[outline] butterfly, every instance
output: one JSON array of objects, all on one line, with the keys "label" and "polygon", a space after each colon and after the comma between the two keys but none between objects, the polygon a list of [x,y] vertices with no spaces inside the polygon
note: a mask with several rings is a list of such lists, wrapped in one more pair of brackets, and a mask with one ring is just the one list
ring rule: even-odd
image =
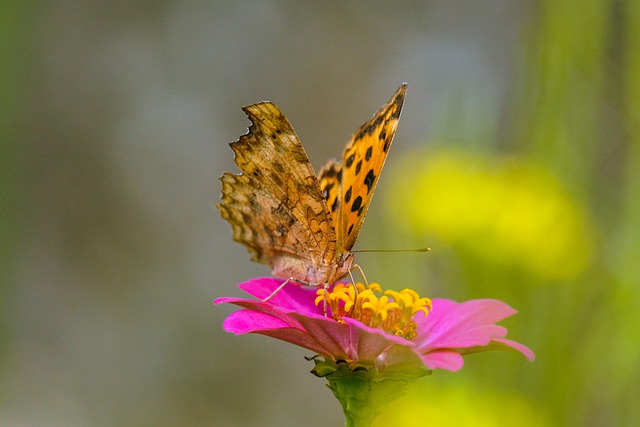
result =
[{"label": "butterfly", "polygon": [[308,157],[289,121],[276,105],[270,102],[260,102],[243,108],[251,123],[248,132],[230,145],[235,154],[235,162],[241,174],[225,173],[220,177],[222,184],[222,200],[217,206],[223,218],[231,224],[234,240],[244,245],[252,256],[252,260],[270,266],[273,275],[286,280],[269,298],[290,281],[305,285],[327,287],[348,275],[356,267],[352,250],[361,228],[397,128],[408,84],[403,83],[385,105],[353,134],[343,152],[341,161],[329,160],[316,175]]}]

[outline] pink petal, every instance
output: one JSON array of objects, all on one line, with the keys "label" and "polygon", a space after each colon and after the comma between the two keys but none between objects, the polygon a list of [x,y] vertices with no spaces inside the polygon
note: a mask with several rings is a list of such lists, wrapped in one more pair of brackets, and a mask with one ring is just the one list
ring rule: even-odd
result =
[{"label": "pink petal", "polygon": [[464,361],[461,354],[460,354],[454,350],[448,349],[443,349],[441,350],[433,351],[426,354],[422,355],[421,360],[428,369],[442,369],[454,372],[462,368]]},{"label": "pink petal", "polygon": [[497,323],[505,318],[517,313],[517,311],[512,308],[507,304],[501,301],[492,299],[482,299],[472,300],[460,303],[451,300],[443,299],[433,299],[433,308],[429,315],[431,322],[436,323],[442,322],[448,323],[454,320],[454,323],[464,327],[466,322],[485,324]]},{"label": "pink petal", "polygon": [[381,362],[380,357],[395,347],[405,347],[410,348],[408,353],[405,353],[407,358],[415,359],[413,355],[415,344],[401,337],[391,335],[378,328],[372,328],[365,325],[359,321],[349,318],[343,318],[344,323],[349,326],[350,332],[350,339],[352,354],[359,360],[363,360],[367,362],[388,363],[390,358],[398,359],[395,363],[402,363],[397,354],[396,355],[388,354],[383,356],[384,362]]},{"label": "pink petal", "polygon": [[464,331],[460,331],[457,335],[452,333],[450,336],[442,336],[436,341],[429,341],[429,347],[434,347],[441,348],[445,347],[454,348],[462,348],[483,345],[488,345],[493,339],[505,337],[508,331],[504,327],[497,325],[485,325]]},{"label": "pink petal", "polygon": [[[283,308],[287,308],[300,313],[306,313],[323,314],[323,310],[322,306],[316,306],[314,302],[315,300],[317,288],[303,287],[294,282],[290,282],[268,300],[268,303]],[[269,277],[262,277],[243,282],[238,285],[242,290],[259,299],[262,300],[270,296],[285,280]]]},{"label": "pink petal", "polygon": [[343,324],[337,322],[332,318],[327,318],[323,316],[318,316],[302,315],[295,313],[290,314],[300,326],[312,337],[319,347],[323,348],[322,355],[330,355],[333,360],[340,359],[345,359],[354,360],[351,356],[350,352],[349,327]]},{"label": "pink petal", "polygon": [[379,370],[383,370],[393,366],[420,366],[425,364],[422,362],[423,356],[417,352],[415,347],[409,347],[407,346],[394,344],[382,352],[374,361],[374,366]]},{"label": "pink petal", "polygon": [[279,329],[266,330],[255,332],[263,335],[279,339],[307,349],[317,354],[319,354],[329,359],[333,358],[332,354],[326,352],[324,348],[318,344],[318,342],[305,331],[293,328],[285,328]]},{"label": "pink petal", "polygon": [[268,314],[248,309],[233,312],[223,323],[224,330],[238,335],[260,331],[270,329],[290,328],[292,325],[281,319]]},{"label": "pink petal", "polygon": [[243,282],[239,283],[237,286],[244,291],[249,294],[259,299],[263,299],[270,295],[276,289],[284,282],[279,279],[272,277],[259,277]]},{"label": "pink petal", "polygon": [[418,333],[421,338],[419,344],[421,348],[466,347],[487,344],[491,336],[502,337],[506,336],[506,329],[492,325],[497,322],[517,312],[502,301],[488,299],[472,300],[458,304],[451,300],[433,299],[433,309],[425,319],[418,324]]},{"label": "pink petal", "polygon": [[243,298],[235,298],[225,297],[214,300],[215,304],[229,303],[257,312],[263,313],[280,318],[289,324],[289,326],[299,327],[295,319],[288,315],[277,307],[273,306],[270,302],[264,302],[256,300],[252,300]]},{"label": "pink petal", "polygon": [[258,312],[248,309],[233,312],[223,323],[223,327],[227,332],[231,332],[237,335],[248,333],[256,333],[268,336],[292,343],[328,357],[332,354],[326,352],[306,331],[293,327],[287,322],[282,319],[270,315],[266,313]]},{"label": "pink petal", "polygon": [[520,343],[511,340],[505,339],[496,339],[492,341],[504,344],[509,347],[523,354],[528,360],[533,361],[535,360],[535,355],[533,351],[526,346]]},{"label": "pink petal", "polygon": [[464,355],[469,354],[486,351],[499,350],[509,350],[516,351],[524,355],[528,360],[533,361],[535,360],[535,355],[531,349],[524,345],[511,340],[498,338],[493,340],[489,345],[476,347],[472,347],[463,349],[459,349],[459,352]]}]

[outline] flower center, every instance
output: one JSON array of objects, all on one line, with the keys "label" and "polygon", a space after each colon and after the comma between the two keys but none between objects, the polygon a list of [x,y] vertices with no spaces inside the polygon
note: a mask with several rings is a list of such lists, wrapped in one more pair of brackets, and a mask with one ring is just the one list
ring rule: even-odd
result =
[{"label": "flower center", "polygon": [[335,320],[341,322],[344,317],[356,319],[370,327],[381,329],[388,333],[412,340],[417,336],[417,325],[413,318],[414,314],[422,311],[425,317],[432,308],[431,299],[424,297],[420,297],[418,293],[411,289],[405,289],[399,292],[391,290],[383,291],[378,283],[372,283],[366,287],[361,283],[356,283],[358,292],[356,297],[353,284],[336,283],[330,291],[318,289],[315,304],[323,304],[325,300]]}]

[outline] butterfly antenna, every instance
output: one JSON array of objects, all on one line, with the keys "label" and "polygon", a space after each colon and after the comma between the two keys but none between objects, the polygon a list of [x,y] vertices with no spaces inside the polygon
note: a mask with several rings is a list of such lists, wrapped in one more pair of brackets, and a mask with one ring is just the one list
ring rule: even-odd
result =
[{"label": "butterfly antenna", "polygon": [[[384,253],[407,252],[427,252],[431,251],[431,248],[425,248],[408,249],[392,250],[375,249],[355,250],[351,252],[358,253]],[[359,268],[357,265],[355,266]]]}]

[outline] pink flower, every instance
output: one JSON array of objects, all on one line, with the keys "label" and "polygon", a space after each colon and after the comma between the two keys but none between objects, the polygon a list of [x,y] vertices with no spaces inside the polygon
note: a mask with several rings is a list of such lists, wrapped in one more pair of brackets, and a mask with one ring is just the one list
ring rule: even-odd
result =
[{"label": "pink flower", "polygon": [[240,289],[259,299],[233,298],[228,297],[216,299],[215,304],[230,303],[245,308],[231,314],[223,323],[224,330],[237,334],[257,333],[283,340],[305,348],[333,362],[342,361],[351,362],[360,366],[373,367],[380,371],[397,366],[423,366],[429,369],[459,370],[464,365],[462,355],[489,350],[508,349],[518,351],[530,360],[534,360],[534,353],[522,344],[506,339],[507,329],[494,323],[515,314],[515,310],[502,301],[490,299],[481,299],[458,303],[445,299],[426,300],[431,307],[415,312],[411,318],[416,327],[411,339],[390,333],[388,329],[369,326],[356,318],[344,316],[338,321],[331,316],[325,317],[322,303],[315,305],[317,289],[288,285],[266,302],[260,301],[268,296],[281,284],[282,280],[268,277],[255,279],[239,284]]}]

